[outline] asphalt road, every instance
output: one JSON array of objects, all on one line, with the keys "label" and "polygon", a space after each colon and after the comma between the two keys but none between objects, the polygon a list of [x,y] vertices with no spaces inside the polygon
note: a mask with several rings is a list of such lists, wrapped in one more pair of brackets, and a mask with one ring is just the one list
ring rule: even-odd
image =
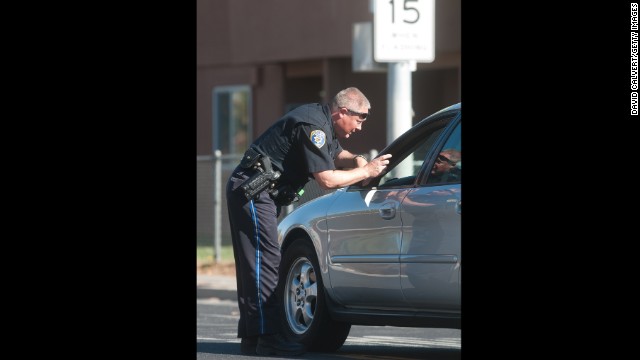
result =
[{"label": "asphalt road", "polygon": [[[309,352],[299,357],[306,359],[385,359],[394,360],[413,359],[452,360],[461,358],[461,331],[452,329],[411,328],[368,326],[353,326],[345,343],[337,352],[329,354]],[[236,336],[238,314],[233,283],[224,279],[214,278],[206,283],[199,283],[197,299],[197,360],[261,358],[258,356],[242,356],[239,351],[239,340]],[[281,357],[273,356],[268,359],[291,359],[291,357]]]}]

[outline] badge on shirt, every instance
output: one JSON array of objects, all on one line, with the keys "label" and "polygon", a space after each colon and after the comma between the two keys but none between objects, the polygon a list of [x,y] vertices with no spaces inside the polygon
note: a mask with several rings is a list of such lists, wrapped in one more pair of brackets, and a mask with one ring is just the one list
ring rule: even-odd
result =
[{"label": "badge on shirt", "polygon": [[326,140],[326,136],[324,132],[320,130],[315,130],[310,133],[310,139],[316,147],[320,148],[325,144]]}]

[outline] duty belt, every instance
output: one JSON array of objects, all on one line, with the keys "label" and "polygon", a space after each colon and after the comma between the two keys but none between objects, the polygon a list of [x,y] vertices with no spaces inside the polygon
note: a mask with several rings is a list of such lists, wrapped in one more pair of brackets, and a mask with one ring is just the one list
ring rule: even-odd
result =
[{"label": "duty belt", "polygon": [[240,187],[248,200],[257,198],[262,191],[267,190],[270,196],[278,206],[287,206],[293,202],[298,201],[304,192],[302,187],[295,189],[290,184],[277,184],[281,174],[279,171],[272,169],[271,160],[268,156],[263,155],[251,147],[245,153],[240,164],[241,167],[247,169],[253,168],[256,172],[248,178]]},{"label": "duty belt", "polygon": [[250,200],[258,197],[260,193],[266,189],[273,189],[281,174],[279,171],[273,169],[271,165],[271,161],[269,157],[258,154],[258,156],[252,157],[247,161],[245,162],[244,157],[241,163],[244,167],[243,163],[252,163],[248,168],[253,168],[257,171],[244,182],[240,186],[246,198]]}]

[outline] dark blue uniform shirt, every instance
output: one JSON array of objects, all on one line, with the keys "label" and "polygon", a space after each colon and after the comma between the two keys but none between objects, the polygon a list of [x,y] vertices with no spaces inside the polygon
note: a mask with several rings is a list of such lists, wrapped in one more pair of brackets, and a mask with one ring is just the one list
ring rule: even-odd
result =
[{"label": "dark blue uniform shirt", "polygon": [[313,177],[312,173],[335,169],[334,159],[343,150],[339,143],[334,130],[329,106],[315,103],[300,106],[287,113],[263,133],[251,146],[261,154],[269,156],[274,167],[282,173],[278,184],[288,184],[295,188],[302,188]]}]

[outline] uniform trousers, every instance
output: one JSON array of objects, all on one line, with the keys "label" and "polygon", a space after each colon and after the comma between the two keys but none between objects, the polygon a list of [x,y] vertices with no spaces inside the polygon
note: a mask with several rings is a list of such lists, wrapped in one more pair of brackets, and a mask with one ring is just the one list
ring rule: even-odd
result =
[{"label": "uniform trousers", "polygon": [[239,338],[278,333],[280,328],[279,324],[280,304],[276,291],[278,280],[278,272],[281,256],[280,249],[277,239],[277,206],[266,191],[260,192],[258,199],[247,200],[241,189],[235,190],[256,171],[238,166],[229,179],[226,189],[230,226],[236,270],[238,304],[240,316],[237,335]]}]

